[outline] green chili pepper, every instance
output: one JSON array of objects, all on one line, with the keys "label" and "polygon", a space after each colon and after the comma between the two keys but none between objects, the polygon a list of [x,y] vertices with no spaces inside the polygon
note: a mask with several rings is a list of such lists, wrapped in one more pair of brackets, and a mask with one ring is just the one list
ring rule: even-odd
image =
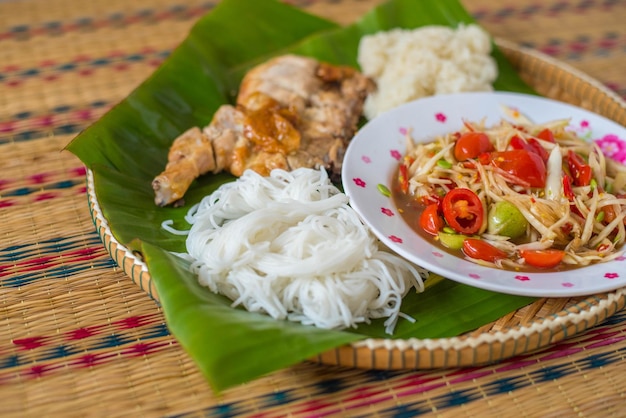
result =
[{"label": "green chili pepper", "polygon": [[384,185],[382,184],[378,184],[377,187],[378,191],[383,195],[387,197],[389,197],[391,194],[390,190]]},{"label": "green chili pepper", "polygon": [[445,159],[441,159],[437,161],[437,166],[439,166],[441,168],[448,169],[452,168],[452,164],[446,160]]},{"label": "green chili pepper", "polygon": [[450,234],[456,234],[456,231],[452,228],[449,226],[444,226],[442,230],[443,230],[443,232]]},{"label": "green chili pepper", "polygon": [[605,217],[605,213],[604,211],[600,211],[595,218],[596,223],[597,222],[601,222],[603,221]]}]

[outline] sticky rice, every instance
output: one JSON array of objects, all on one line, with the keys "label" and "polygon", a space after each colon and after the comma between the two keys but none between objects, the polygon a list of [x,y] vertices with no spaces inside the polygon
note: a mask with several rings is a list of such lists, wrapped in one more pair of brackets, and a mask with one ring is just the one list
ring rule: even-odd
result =
[{"label": "sticky rice", "polygon": [[376,81],[378,89],[369,95],[365,104],[364,113],[370,119],[385,111],[407,102],[423,97],[441,94],[471,91],[493,91],[492,84],[498,76],[497,64],[491,55],[492,43],[488,33],[478,26],[471,24],[460,26],[456,29],[444,26],[426,26],[414,30],[396,29],[363,37],[360,42],[358,52],[358,62],[364,74]]}]

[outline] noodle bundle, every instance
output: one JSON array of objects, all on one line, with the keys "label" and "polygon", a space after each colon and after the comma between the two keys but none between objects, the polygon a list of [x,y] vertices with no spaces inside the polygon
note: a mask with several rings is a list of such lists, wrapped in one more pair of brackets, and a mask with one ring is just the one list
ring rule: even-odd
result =
[{"label": "noodle bundle", "polygon": [[402,298],[413,288],[421,292],[424,285],[417,268],[399,257],[385,251],[348,204],[348,198],[331,183],[325,171],[302,168],[289,172],[275,169],[267,178],[249,170],[234,182],[225,184],[190,210],[186,218],[191,225],[187,239],[187,252],[192,261],[191,268],[202,285],[231,299],[234,306],[244,306],[248,311],[265,313],[276,319],[286,319],[329,329],[355,327],[374,318],[387,318],[385,324],[387,332],[391,333],[399,317]]}]

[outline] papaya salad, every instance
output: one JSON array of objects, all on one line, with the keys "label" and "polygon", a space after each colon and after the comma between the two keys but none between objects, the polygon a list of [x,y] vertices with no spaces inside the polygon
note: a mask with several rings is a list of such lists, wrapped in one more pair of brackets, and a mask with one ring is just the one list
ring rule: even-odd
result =
[{"label": "papaya salad", "polygon": [[461,130],[438,137],[427,143],[415,143],[407,133],[407,152],[401,161],[393,187],[393,197],[405,220],[419,233],[428,235],[448,251],[480,264],[511,270],[562,270],[614,259],[625,242],[626,196],[626,168],[617,162],[605,157],[597,144],[585,141],[569,128],[569,119],[540,124],[514,123],[503,120],[496,125],[487,127],[484,122],[464,122]]}]

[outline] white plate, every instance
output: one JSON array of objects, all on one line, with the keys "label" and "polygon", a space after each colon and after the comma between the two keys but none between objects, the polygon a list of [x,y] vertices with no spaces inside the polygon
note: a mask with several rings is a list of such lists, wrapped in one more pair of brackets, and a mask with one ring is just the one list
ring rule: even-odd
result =
[{"label": "white plate", "polygon": [[512,93],[495,92],[491,93],[466,93],[435,96],[414,101],[385,113],[366,124],[353,139],[345,156],[342,174],[343,185],[353,207],[381,241],[400,255],[420,266],[450,279],[472,286],[504,293],[542,297],[566,297],[599,293],[626,286],[626,256],[621,256],[617,260],[561,272],[516,272],[481,266],[441,250],[412,230],[398,213],[393,200],[378,189],[381,184],[390,189],[391,180],[400,159],[406,152],[404,133],[410,128],[414,141],[430,141],[434,136],[448,133],[461,128],[462,120],[478,121],[484,118],[487,125],[495,124],[504,118],[515,121],[517,111],[537,124],[557,119],[570,118],[570,128],[576,130],[580,136],[588,140],[600,140],[605,153],[622,163],[626,162],[626,128],[606,118],[574,106],[541,97]]}]

